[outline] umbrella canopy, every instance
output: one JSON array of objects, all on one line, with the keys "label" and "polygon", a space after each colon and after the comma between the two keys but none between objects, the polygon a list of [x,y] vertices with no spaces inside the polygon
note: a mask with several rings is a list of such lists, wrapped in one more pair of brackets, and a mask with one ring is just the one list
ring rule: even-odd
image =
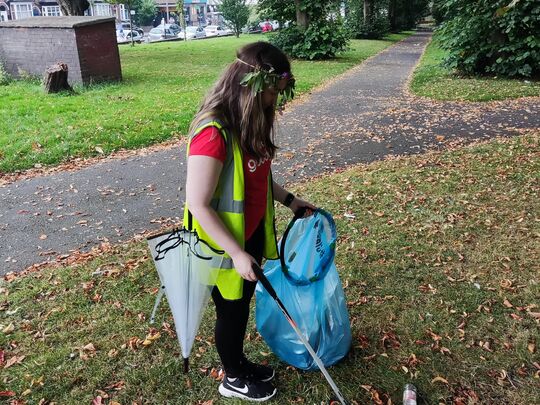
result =
[{"label": "umbrella canopy", "polygon": [[152,237],[147,240],[161,283],[162,288],[165,292],[173,317],[176,331],[184,360],[184,370],[188,371],[188,360],[203,313],[209,299],[217,274],[217,269],[212,268],[212,257],[223,252],[214,250],[204,241],[199,238],[196,232],[181,228]]}]

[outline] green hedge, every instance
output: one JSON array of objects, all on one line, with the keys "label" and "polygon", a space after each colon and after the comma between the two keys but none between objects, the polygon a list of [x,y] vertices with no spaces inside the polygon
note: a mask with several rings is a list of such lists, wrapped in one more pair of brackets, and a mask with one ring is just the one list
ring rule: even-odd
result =
[{"label": "green hedge", "polygon": [[514,77],[540,77],[540,2],[536,0],[496,0],[492,1],[482,0],[444,0],[438,2],[445,12],[445,20],[440,29],[440,36],[441,46],[449,52],[449,57],[444,61],[447,66],[468,75],[477,74],[487,74]]}]

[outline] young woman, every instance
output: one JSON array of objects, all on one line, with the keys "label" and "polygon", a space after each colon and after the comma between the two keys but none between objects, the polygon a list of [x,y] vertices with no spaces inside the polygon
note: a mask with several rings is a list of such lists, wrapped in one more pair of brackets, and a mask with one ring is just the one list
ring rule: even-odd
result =
[{"label": "young woman", "polygon": [[263,401],[275,396],[276,390],[271,382],[274,372],[271,368],[250,362],[244,354],[243,345],[249,313],[249,307],[257,280],[252,268],[254,262],[260,264],[263,257],[274,259],[278,257],[274,222],[274,200],[286,205],[294,212],[301,207],[316,209],[313,205],[294,196],[272,180],[271,163],[277,148],[274,142],[273,126],[278,97],[292,98],[294,81],[288,59],[277,47],[265,42],[257,42],[245,46],[237,52],[237,58],[226,70],[205,99],[191,126],[188,154],[185,221],[191,213],[193,226],[201,238],[227,253],[215,265],[220,269],[212,296],[216,309],[215,342],[226,374],[218,390],[224,396]]}]

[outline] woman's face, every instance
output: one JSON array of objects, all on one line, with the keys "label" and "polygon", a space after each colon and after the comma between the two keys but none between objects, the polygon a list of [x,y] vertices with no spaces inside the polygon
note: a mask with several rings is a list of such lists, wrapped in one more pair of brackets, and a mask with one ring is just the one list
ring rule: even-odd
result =
[{"label": "woman's face", "polygon": [[271,87],[269,87],[262,92],[262,98],[263,108],[275,108],[277,100],[279,93],[285,89],[288,83],[288,78],[284,78],[279,81],[278,85],[278,89]]}]

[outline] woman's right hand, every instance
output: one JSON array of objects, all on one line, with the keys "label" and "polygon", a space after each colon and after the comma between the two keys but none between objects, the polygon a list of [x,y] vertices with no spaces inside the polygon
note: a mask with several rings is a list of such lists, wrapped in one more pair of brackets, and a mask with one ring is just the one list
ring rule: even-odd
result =
[{"label": "woman's right hand", "polygon": [[249,281],[256,282],[257,278],[255,274],[252,269],[253,262],[255,264],[255,259],[250,255],[244,251],[242,251],[233,257],[232,257],[236,271],[239,273],[242,278]]}]

